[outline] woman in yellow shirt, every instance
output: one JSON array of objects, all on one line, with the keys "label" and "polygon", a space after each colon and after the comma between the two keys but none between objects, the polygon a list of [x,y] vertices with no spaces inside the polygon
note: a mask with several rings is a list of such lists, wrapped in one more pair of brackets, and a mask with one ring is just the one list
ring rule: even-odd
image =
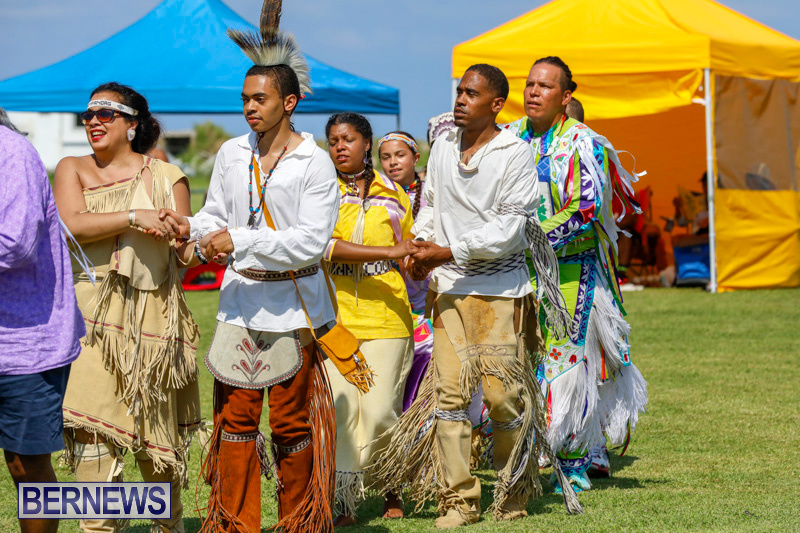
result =
[{"label": "woman in yellow shirt", "polygon": [[[371,152],[372,130],[366,118],[353,112],[332,115],[326,126],[330,155],[337,169],[341,198],[339,217],[325,256],[336,287],[340,321],[359,339],[361,350],[375,374],[375,384],[367,394],[361,395],[332,366],[329,370],[337,417],[336,482],[336,518],[334,525],[341,526],[355,524],[357,503],[364,493],[364,470],[375,452],[384,446],[375,440],[396,421],[401,412],[405,384],[413,358],[413,321],[404,281],[397,264],[416,251],[410,232],[413,222],[412,210],[407,194],[393,182],[373,169]],[[401,518],[403,514],[399,499],[389,494],[384,507],[384,518]]]}]

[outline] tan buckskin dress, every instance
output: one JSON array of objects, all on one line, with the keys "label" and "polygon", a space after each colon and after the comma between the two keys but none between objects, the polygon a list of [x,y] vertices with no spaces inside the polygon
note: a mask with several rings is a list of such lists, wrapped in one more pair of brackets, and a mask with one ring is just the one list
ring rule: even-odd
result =
[{"label": "tan buckskin dress", "polygon": [[[176,253],[168,243],[132,229],[116,236],[83,245],[84,253],[94,265],[98,281],[93,285],[79,265],[73,261],[73,273],[77,300],[85,320],[87,332],[80,357],[73,363],[63,405],[65,433],[65,462],[75,471],[79,481],[102,481],[121,480],[122,456],[125,450],[133,452],[145,481],[172,481],[172,519],[155,522],[154,527],[166,531],[183,531],[179,489],[187,484],[186,458],[191,437],[202,427],[197,376],[196,352],[199,332],[185,301],[178,273],[180,267]],[[172,186],[184,176],[178,167],[148,157],[136,177],[84,190],[87,210],[94,213],[175,207]],[[84,531],[116,531],[121,524],[112,520],[83,520],[81,526]],[[109,445],[79,444],[74,439],[74,428],[80,428],[104,438]],[[153,176],[152,200],[148,195],[141,175],[146,167]]]}]

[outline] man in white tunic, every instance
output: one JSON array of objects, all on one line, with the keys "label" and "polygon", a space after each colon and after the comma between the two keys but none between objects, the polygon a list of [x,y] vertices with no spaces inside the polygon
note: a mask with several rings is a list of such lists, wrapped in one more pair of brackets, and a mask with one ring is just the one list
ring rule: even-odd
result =
[{"label": "man in white tunic", "polygon": [[[534,211],[536,196],[532,154],[524,142],[496,126],[495,121],[509,92],[505,75],[495,67],[483,64],[469,67],[459,83],[454,111],[456,129],[437,137],[429,159],[425,199],[428,205],[420,210],[413,232],[421,249],[407,266],[416,278],[433,268],[429,297],[434,323],[432,364],[416,401],[393,428],[393,444],[373,468],[389,490],[394,492],[410,485],[413,500],[439,499],[441,515],[436,521],[437,528],[451,528],[474,523],[480,518],[480,480],[470,473],[471,430],[468,409],[473,391],[481,384],[494,431],[494,467],[499,471],[491,511],[496,519],[507,520],[526,516],[526,502],[540,492],[537,459],[542,447],[543,409],[529,352],[536,352],[535,302],[523,251],[530,246],[537,270],[555,272],[556,258],[530,214]],[[557,281],[544,276],[540,285],[558,292]]]},{"label": "man in white tunic", "polygon": [[[259,532],[261,527],[260,473],[271,474],[265,438],[258,430],[265,388],[268,392],[269,420],[276,457],[280,526],[283,531],[331,531],[335,429],[335,417],[329,388],[308,323],[317,330],[336,319],[320,262],[338,217],[339,193],[335,169],[327,153],[318,147],[309,133],[294,133],[289,120],[301,94],[309,92],[289,65],[253,66],[246,75],[242,95],[244,114],[253,132],[224,143],[217,157],[205,206],[195,217],[182,218],[173,211],[166,211],[192,240],[200,240],[196,252],[200,258],[229,265],[221,287],[217,327],[205,363],[214,376],[214,432],[202,470],[212,489],[203,531]],[[275,230],[266,221],[272,216]]]}]

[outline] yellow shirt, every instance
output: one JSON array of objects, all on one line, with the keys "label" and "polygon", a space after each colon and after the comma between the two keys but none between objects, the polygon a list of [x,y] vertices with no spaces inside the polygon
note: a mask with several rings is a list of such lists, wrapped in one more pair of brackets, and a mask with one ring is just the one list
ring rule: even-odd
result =
[{"label": "yellow shirt", "polygon": [[[365,340],[409,337],[413,334],[412,317],[405,284],[400,272],[396,268],[384,274],[373,276],[363,276],[358,283],[356,300],[356,284],[351,276],[332,275],[336,288],[341,323],[353,332],[357,338]],[[365,226],[362,244],[369,246],[392,246],[404,239],[410,238],[413,219],[410,201],[406,193],[385,176],[376,172],[368,193],[370,206],[365,215]],[[339,179],[339,187],[342,200],[337,221],[330,244],[324,256],[328,261],[338,239],[350,241],[360,207],[360,199],[351,195],[347,197],[344,183]]]}]

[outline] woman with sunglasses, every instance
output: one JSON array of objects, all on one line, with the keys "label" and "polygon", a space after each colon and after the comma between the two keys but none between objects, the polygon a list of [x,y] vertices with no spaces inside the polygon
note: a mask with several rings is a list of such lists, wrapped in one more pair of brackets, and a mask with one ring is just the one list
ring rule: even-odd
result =
[{"label": "woman with sunglasses", "polygon": [[[88,278],[78,264],[72,264],[76,295],[87,329],[81,354],[73,364],[63,404],[65,457],[80,482],[121,481],[123,451],[132,452],[145,482],[171,482],[171,517],[153,524],[160,531],[183,531],[180,487],[187,482],[186,454],[191,435],[201,427],[195,355],[199,333],[185,302],[177,270],[204,260],[201,253],[194,254],[196,243],[169,242],[176,229],[157,217],[160,208],[172,208],[191,216],[189,183],[178,167],[144,156],[161,134],[158,121],[151,115],[146,99],[132,88],[112,82],[96,88],[82,117],[93,154],[63,159],[56,168],[54,189],[57,206],[63,220],[95,268],[96,282]],[[82,531],[116,531],[120,525],[113,519],[81,520]]]},{"label": "woman with sunglasses", "polygon": [[[336,287],[340,321],[359,338],[360,348],[375,374],[374,385],[367,394],[361,395],[331,367],[329,371],[337,418],[336,479],[336,526],[356,524],[356,507],[370,481],[364,479],[364,469],[386,443],[376,441],[397,419],[402,411],[403,394],[413,355],[413,325],[410,307],[403,278],[396,265],[417,249],[409,237],[413,220],[409,198],[393,181],[374,171],[372,160],[372,128],[365,117],[351,112],[331,116],[326,127],[330,155],[337,170],[342,200],[338,219],[331,242],[325,254]],[[397,496],[388,495],[384,507],[383,518],[400,518],[404,514]]]}]

